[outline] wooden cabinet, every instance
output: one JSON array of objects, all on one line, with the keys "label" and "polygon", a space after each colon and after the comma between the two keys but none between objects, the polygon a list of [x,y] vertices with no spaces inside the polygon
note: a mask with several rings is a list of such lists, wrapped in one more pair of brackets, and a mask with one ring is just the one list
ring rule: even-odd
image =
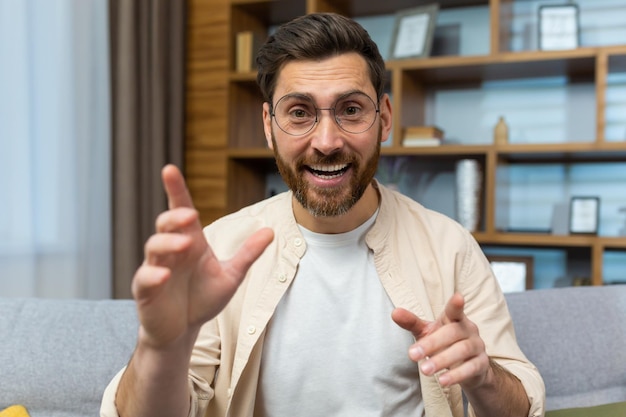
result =
[{"label": "wooden cabinet", "polygon": [[[433,56],[426,59],[387,60],[389,79],[388,89],[394,109],[392,142],[383,148],[383,157],[398,156],[411,156],[412,163],[428,162],[453,167],[454,162],[467,157],[480,161],[484,175],[481,227],[474,235],[484,247],[513,248],[553,248],[564,252],[567,260],[581,266],[594,285],[604,284],[603,264],[607,252],[626,252],[626,237],[620,237],[614,232],[595,235],[555,235],[544,233],[512,231],[499,221],[501,206],[501,172],[508,167],[533,166],[557,165],[567,167],[578,164],[619,164],[626,163],[626,131],[616,135],[609,129],[608,124],[626,125],[626,106],[611,104],[611,89],[623,89],[626,70],[626,38],[623,45],[583,45],[575,50],[555,51],[538,51],[531,41],[516,41],[515,25],[528,27],[534,18],[534,10],[542,1],[492,0],[488,1],[449,0],[438,2],[441,12],[469,10],[483,14],[489,28],[483,54]],[[432,147],[403,147],[399,139],[404,127],[433,123],[433,95],[448,91],[481,90],[486,84],[522,80],[536,81],[555,78],[591,93],[591,105],[583,107],[570,119],[583,119],[590,130],[563,129],[557,136],[566,136],[565,140],[513,140],[505,144],[495,144],[488,129],[477,139]],[[267,176],[276,171],[273,158],[265,143],[261,118],[262,99],[255,82],[256,72],[235,72],[235,37],[240,31],[250,30],[263,38],[278,25],[302,14],[318,11],[338,12],[358,19],[373,16],[390,16],[398,10],[426,3],[404,0],[369,1],[357,0],[234,0],[229,4],[230,68],[228,75],[228,89],[227,208],[232,211],[265,198],[268,194]],[[626,182],[616,185],[615,195],[623,195],[622,202],[626,207]],[[614,108],[611,123],[607,123],[608,107]],[[441,126],[445,131],[460,126]],[[612,13],[610,6],[601,13]],[[541,93],[539,81],[538,98]]]}]

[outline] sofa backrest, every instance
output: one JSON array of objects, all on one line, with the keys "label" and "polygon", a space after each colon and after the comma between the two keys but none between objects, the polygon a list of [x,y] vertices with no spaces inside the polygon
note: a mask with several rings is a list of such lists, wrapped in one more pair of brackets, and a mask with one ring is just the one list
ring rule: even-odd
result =
[{"label": "sofa backrest", "polygon": [[546,410],[591,406],[626,400],[626,285],[610,285],[608,286],[577,287],[537,290],[506,294],[507,301],[513,320],[519,345],[530,360],[536,365],[543,377],[546,385]]},{"label": "sofa backrest", "polygon": [[130,300],[104,300],[100,301],[33,299],[0,299],[0,401],[0,410],[10,405],[22,403],[33,417],[82,417],[99,415],[100,401],[103,391],[110,380],[129,360],[135,345],[138,324],[135,303]]},{"label": "sofa backrest", "polygon": [[[135,305],[132,300],[106,300],[100,301],[29,299],[0,299],[0,409],[13,404],[26,405],[32,417],[81,417],[98,415],[102,393],[110,380],[128,361],[135,345],[138,325]],[[546,384],[547,410],[595,405],[626,400],[626,284],[601,287],[583,287],[535,290],[505,295],[514,323],[519,344],[527,356],[540,370]]]}]

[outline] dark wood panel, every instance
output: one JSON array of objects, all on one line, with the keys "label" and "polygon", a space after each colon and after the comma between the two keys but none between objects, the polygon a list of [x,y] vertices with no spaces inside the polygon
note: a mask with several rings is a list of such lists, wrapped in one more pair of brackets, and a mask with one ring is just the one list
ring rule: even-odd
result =
[{"label": "dark wood panel", "polygon": [[229,28],[228,22],[230,2],[225,0],[188,0],[188,9],[186,107],[186,175],[190,191],[203,224],[207,224],[226,213],[226,201],[227,175],[225,151],[227,144],[227,100],[229,49],[230,43],[228,34]]}]

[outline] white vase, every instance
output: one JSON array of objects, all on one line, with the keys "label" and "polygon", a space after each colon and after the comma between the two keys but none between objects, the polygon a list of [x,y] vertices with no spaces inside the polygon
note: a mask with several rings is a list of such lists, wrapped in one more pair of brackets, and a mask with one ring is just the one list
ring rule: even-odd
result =
[{"label": "white vase", "polygon": [[461,159],[456,164],[456,197],[457,219],[460,224],[472,232],[477,231],[480,220],[480,202],[482,186],[482,178],[481,167],[477,160],[470,159]]}]

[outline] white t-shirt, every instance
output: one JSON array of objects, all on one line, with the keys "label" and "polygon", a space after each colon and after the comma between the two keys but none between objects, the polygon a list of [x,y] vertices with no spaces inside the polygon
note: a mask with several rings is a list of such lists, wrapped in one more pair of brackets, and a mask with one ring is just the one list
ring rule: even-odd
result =
[{"label": "white t-shirt", "polygon": [[375,220],[375,214],[369,221],[351,232],[331,235],[314,233],[301,227],[308,246],[292,285],[279,304],[267,330],[262,356],[260,381],[254,417],[331,416],[358,417],[423,416],[423,407],[417,365],[408,358],[408,348],[414,341],[413,336],[396,325],[391,318],[393,306],[377,276],[372,255],[365,243],[365,234]]}]

